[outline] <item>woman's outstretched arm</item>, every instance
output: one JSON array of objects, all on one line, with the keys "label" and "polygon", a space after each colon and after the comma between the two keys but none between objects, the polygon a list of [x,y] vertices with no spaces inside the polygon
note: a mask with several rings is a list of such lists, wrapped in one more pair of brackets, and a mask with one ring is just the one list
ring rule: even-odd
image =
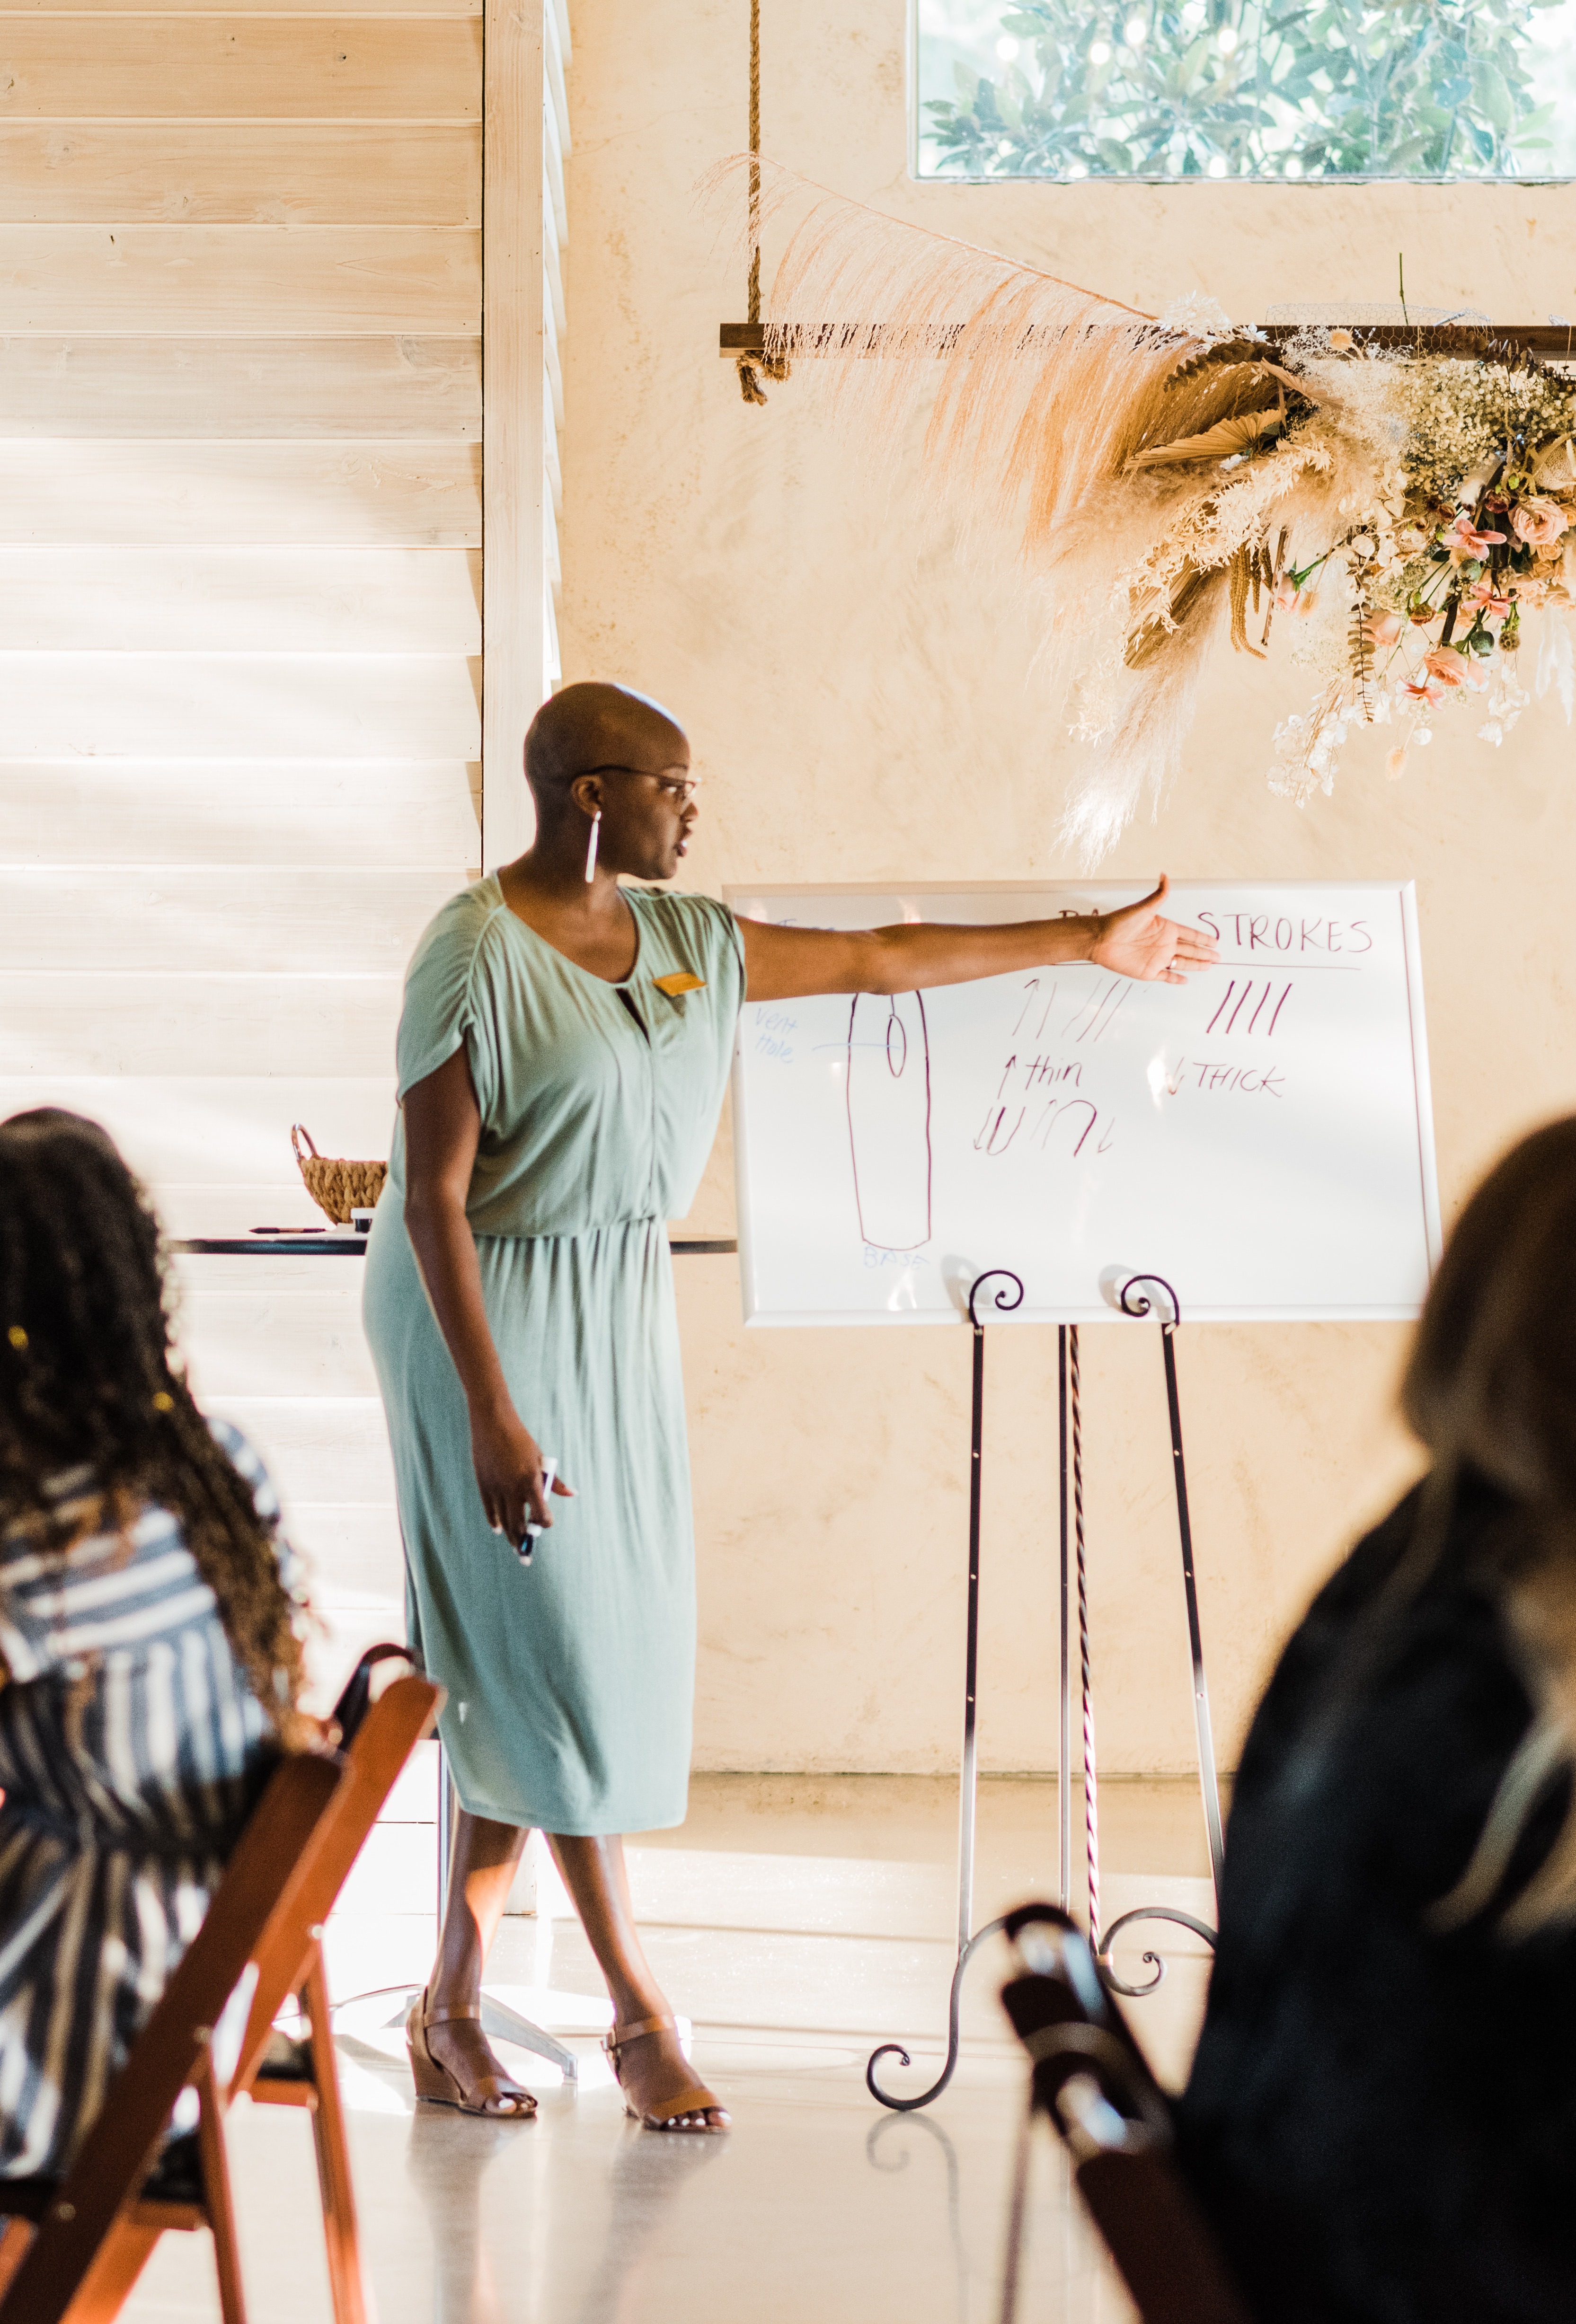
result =
[{"label": "woman's outstretched arm", "polygon": [[[406,1153],[405,1224],[437,1322],[459,1375],[469,1411],[473,1460],[487,1520],[518,1546],[528,1521],[551,1526],[543,1489],[542,1450],[515,1408],[487,1321],[475,1242],[465,1206],[480,1136],[480,1113],[464,1048],[406,1092],[403,1103]],[[572,1489],[558,1479],[552,1489],[566,1496]]]},{"label": "woman's outstretched arm", "polygon": [[1112,913],[991,926],[904,925],[853,932],[780,927],[741,918],[749,999],[772,1001],[837,992],[894,993],[966,982],[1063,962],[1085,962],[1137,980],[1185,983],[1184,969],[1209,967],[1218,956],[1214,937],[1162,917],[1158,908],[1169,890],[1165,875],[1150,896]]}]

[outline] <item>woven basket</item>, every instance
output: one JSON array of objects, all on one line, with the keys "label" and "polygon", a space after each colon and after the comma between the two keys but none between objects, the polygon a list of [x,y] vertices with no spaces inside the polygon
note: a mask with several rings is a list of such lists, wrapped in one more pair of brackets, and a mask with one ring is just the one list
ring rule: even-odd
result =
[{"label": "woven basket", "polygon": [[[349,1224],[353,1209],[369,1209],[376,1204],[386,1176],[387,1164],[380,1160],[356,1160],[320,1157],[305,1126],[298,1123],[292,1128],[292,1144],[307,1190],[320,1208],[337,1224]],[[302,1153],[302,1139],[308,1150]]]}]

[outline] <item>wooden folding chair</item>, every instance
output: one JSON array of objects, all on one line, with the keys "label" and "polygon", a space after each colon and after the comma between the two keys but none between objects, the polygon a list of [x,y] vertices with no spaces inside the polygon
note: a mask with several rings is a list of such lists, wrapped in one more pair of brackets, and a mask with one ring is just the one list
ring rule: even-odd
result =
[{"label": "wooden folding chair", "polygon": [[[323,1923],[390,1790],[415,1745],[432,1728],[443,1691],[422,1677],[399,1679],[366,1714],[344,1757],[292,1760],[278,1772],[248,1825],[197,1937],[134,2051],[66,2181],[0,2182],[0,2213],[16,2213],[0,2246],[0,2324],[51,2324],[70,2308],[71,2324],[107,2324],[132,2288],[161,2232],[209,2227],[213,2234],[224,2324],[246,2324],[222,2120],[231,2098],[246,2090],[257,2101],[302,2105],[312,2112],[335,2324],[366,2324],[367,2308],[320,1942]],[[154,2118],[156,2100],[145,2096],[144,2068],[151,2065],[157,2087],[163,2052],[154,2042],[190,1962],[246,1915],[247,1938],[218,2008],[250,1960],[257,1976],[236,2070],[222,2089],[213,2070],[210,2040],[218,2008],[198,2027],[199,2067],[173,2083],[152,2135],[154,2145],[186,2080],[199,2088],[199,2121],[195,2137],[172,2142],[148,2179],[146,2143],[137,2153],[143,2166],[112,2162],[125,2198],[99,2228],[88,2222],[72,2192],[111,2119],[124,2129],[135,2096],[138,2120]],[[25,2219],[80,2227],[88,2277],[56,2304],[34,2305]],[[275,1797],[286,1776],[301,1767],[313,1769],[320,1810],[303,1832],[293,1824],[274,1833]],[[305,2042],[279,2043],[272,2021],[293,1994],[310,2027]],[[271,1902],[247,1870],[258,1846],[273,1849],[275,1879]],[[96,2264],[90,2244],[104,2246]]]},{"label": "wooden folding chair", "polygon": [[[1010,1914],[1004,1926],[1024,1970],[1003,1988],[1003,2005],[1032,2060],[1031,2116],[1047,2115],[1071,2152],[1078,2188],[1145,2324],[1253,2324],[1211,2232],[1173,2162],[1171,2109],[1103,1981],[1085,1937],[1068,1915],[1050,1904],[1030,1904]],[[1003,2324],[1011,2324],[1023,2229],[1026,2147],[1016,2175],[1003,2302]]]},{"label": "wooden folding chair", "polygon": [[[60,2324],[70,2310],[73,2324],[110,2324],[164,2228],[206,2225],[212,2230],[225,2324],[244,2324],[244,2302],[212,2043],[215,2027],[273,1914],[309,1866],[314,1840],[334,1796],[353,1779],[337,1757],[296,1757],[279,1766],[244,1831],[199,1932],[181,1962],[68,2172],[60,2180],[0,2181],[0,2324]],[[153,2172],[176,2100],[189,2085],[198,2091],[199,2116],[195,2140],[180,2140]],[[183,2164],[193,2181],[189,2188],[175,2183]],[[172,2193],[160,2198],[160,2176]]]}]

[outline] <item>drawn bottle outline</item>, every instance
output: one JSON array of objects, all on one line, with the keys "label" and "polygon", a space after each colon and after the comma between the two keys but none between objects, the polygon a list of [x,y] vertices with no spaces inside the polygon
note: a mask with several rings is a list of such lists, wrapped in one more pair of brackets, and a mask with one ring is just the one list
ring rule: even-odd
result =
[{"label": "drawn bottle outline", "polygon": [[850,1007],[845,1084],[853,1183],[861,1238],[870,1248],[899,1251],[917,1249],[932,1238],[931,1059],[928,1028],[922,994],[912,992],[895,995],[856,994]]}]

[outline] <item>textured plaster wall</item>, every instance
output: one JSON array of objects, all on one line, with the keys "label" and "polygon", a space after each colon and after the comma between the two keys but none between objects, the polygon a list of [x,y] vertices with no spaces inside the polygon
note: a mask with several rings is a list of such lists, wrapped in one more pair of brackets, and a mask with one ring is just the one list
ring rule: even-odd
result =
[{"label": "textured plaster wall", "polygon": [[[744,143],[747,0],[577,0],[563,552],[565,675],[619,677],[661,696],[688,724],[708,788],[687,883],[712,892],[736,880],[1000,879],[1066,871],[1051,841],[1072,748],[1030,674],[1032,634],[1008,556],[969,563],[917,474],[914,427],[884,476],[837,435],[798,379],[751,410],[715,352],[718,322],[743,317],[744,286],[691,197],[701,170]],[[742,1331],[732,1261],[680,1261],[700,1542],[701,1635],[695,1763],[703,1768],[929,1770],[953,1765],[958,1747],[968,1433],[968,1333]],[[1416,878],[1446,1215],[1508,1139],[1576,1100],[1569,905],[1576,806],[1571,736],[1549,702],[1497,753],[1447,715],[1400,784],[1385,779],[1383,731],[1352,749],[1334,796],[1300,811],[1265,788],[1270,729],[1302,696],[1301,673],[1223,657],[1212,671],[1184,777],[1158,822],[1131,831],[1107,868],[1132,875]],[[1412,298],[1522,320],[1572,310],[1576,192],[1561,189],[936,188],[906,176],[904,0],[765,0],[764,150],[823,184],[1157,309],[1182,290],[1212,291],[1240,318],[1285,299],[1389,299],[1402,248]],[[1180,1358],[1217,1733],[1228,1766],[1277,1646],[1321,1577],[1413,1471],[1414,1455],[1389,1412],[1406,1334],[1395,1326],[1184,1330]],[[1113,1326],[1083,1334],[1094,1655],[1103,1765],[1113,1772],[1189,1766],[1192,1728],[1159,1351],[1151,1333]],[[1054,1333],[1022,1331],[990,1342],[981,1750],[991,1768],[1054,1766]],[[728,1231],[734,1213],[726,1127],[691,1226]]]}]

